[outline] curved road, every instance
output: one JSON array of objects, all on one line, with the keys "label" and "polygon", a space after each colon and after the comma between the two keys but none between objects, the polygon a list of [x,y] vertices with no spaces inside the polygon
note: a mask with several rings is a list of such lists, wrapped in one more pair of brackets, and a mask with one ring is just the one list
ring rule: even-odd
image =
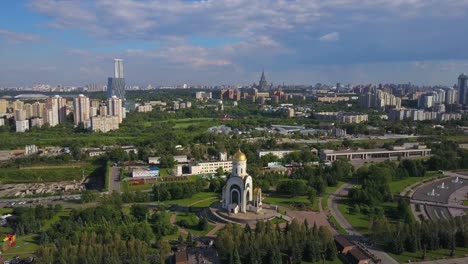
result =
[{"label": "curved road", "polygon": [[[352,187],[352,184],[348,183],[345,183],[332,194],[329,197],[328,203],[330,208],[330,212],[336,220],[346,231],[350,235],[362,237],[362,235],[356,230],[352,226],[341,213],[338,209],[338,205],[337,201],[343,197],[347,196],[349,191]],[[382,260],[381,264],[397,264],[399,263],[392,258],[386,253],[382,251],[371,248],[367,248],[368,250]]]}]

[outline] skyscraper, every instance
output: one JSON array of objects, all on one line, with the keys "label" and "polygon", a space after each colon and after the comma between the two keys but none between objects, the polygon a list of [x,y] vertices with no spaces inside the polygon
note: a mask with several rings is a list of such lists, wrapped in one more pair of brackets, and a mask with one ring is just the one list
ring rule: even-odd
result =
[{"label": "skyscraper", "polygon": [[462,73],[458,78],[459,99],[459,104],[464,105],[468,104],[468,76]]},{"label": "skyscraper", "polygon": [[84,127],[87,128],[90,126],[90,116],[89,112],[90,106],[89,98],[83,95],[83,94],[79,94],[77,98],[74,99],[74,123],[76,127],[80,124],[78,123],[83,123]]},{"label": "skyscraper", "polygon": [[123,73],[123,60],[121,59],[114,59],[114,69],[115,73],[114,76],[116,78],[124,78]]},{"label": "skyscraper", "polygon": [[260,78],[259,86],[259,90],[262,91],[267,91],[268,89],[267,85],[268,86],[264,72],[265,71],[262,71],[261,80]]},{"label": "skyscraper", "polygon": [[119,98],[123,100],[125,99],[125,80],[123,77],[123,60],[121,59],[114,59],[114,77],[109,77],[108,79],[107,92],[107,99],[109,99],[113,96],[117,96]]}]

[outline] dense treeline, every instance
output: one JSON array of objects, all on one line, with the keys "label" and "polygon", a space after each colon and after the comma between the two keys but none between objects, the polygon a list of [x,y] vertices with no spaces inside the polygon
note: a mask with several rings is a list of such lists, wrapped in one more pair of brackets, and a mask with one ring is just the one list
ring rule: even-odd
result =
[{"label": "dense treeline", "polygon": [[452,250],[454,256],[456,247],[468,247],[468,216],[464,216],[452,218],[448,220],[430,221],[403,223],[399,223],[395,225],[389,225],[385,220],[376,220],[372,222],[371,228],[374,238],[386,245],[388,250],[399,255],[405,251],[413,252],[431,250],[431,251],[443,248]]},{"label": "dense treeline", "polygon": [[174,200],[179,199],[190,198],[195,194],[200,192],[204,190],[207,184],[206,181],[198,177],[197,180],[188,182],[178,182],[164,183],[156,184],[153,188],[153,195],[155,200],[158,201]]},{"label": "dense treeline", "polygon": [[45,221],[51,219],[55,214],[59,213],[62,209],[61,205],[51,206],[46,207],[39,205],[34,208],[24,207],[15,207],[13,211],[13,215],[16,215],[12,224],[13,230],[17,235],[25,235],[39,232]]},{"label": "dense treeline", "polygon": [[397,164],[396,162],[388,161],[383,162],[361,167],[356,171],[355,175],[362,184],[362,188],[354,188],[349,192],[349,196],[356,205],[367,205],[372,208],[390,200],[392,196],[390,191],[389,184],[391,181],[403,179],[409,177],[420,177],[424,176],[426,172],[426,169],[421,160],[404,160]]},{"label": "dense treeline", "polygon": [[[120,202],[116,197],[110,196],[95,208],[77,209],[72,210],[70,216],[62,219],[47,230],[39,233],[39,239],[41,246],[37,253],[40,263],[164,263],[165,257],[169,252],[170,248],[167,243],[161,241],[162,236],[175,233],[176,228],[170,224],[166,217],[164,208],[150,215],[147,207],[142,205],[135,205],[130,208],[130,215],[125,214],[120,206]],[[156,249],[151,245],[156,240]]]},{"label": "dense treeline", "polygon": [[426,164],[429,170],[443,170],[464,169],[468,168],[468,150],[459,148],[458,147],[457,143],[449,141],[445,141],[438,144],[431,144],[430,147],[431,147],[433,156],[429,158]]},{"label": "dense treeline", "polygon": [[229,224],[223,229],[218,234],[215,242],[221,262],[229,264],[238,263],[260,263],[277,264],[284,263],[283,259],[292,263],[300,263],[303,261],[313,262],[320,261],[325,259],[330,261],[336,258],[336,248],[334,243],[332,234],[329,229],[323,226],[319,228],[315,225],[311,228],[307,223],[301,224],[296,221],[298,220],[293,220],[283,231],[278,225],[274,226],[271,222],[257,222],[256,229],[252,230],[248,225],[244,228],[238,225]]}]

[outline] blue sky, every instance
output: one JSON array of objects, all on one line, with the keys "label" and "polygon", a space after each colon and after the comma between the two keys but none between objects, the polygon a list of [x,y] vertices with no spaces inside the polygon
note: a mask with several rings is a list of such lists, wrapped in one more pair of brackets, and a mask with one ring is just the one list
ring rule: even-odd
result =
[{"label": "blue sky", "polygon": [[468,0],[279,0],[140,0],[136,1],[124,0],[5,0],[0,3],[0,86],[28,85],[35,83],[82,85],[93,82],[104,83],[113,72],[113,58],[123,58],[127,83],[137,85],[212,84],[250,84],[258,81],[261,70],[265,69],[268,81],[291,84],[340,83],[411,83],[431,85],[439,84],[452,85],[461,72],[468,72]]}]

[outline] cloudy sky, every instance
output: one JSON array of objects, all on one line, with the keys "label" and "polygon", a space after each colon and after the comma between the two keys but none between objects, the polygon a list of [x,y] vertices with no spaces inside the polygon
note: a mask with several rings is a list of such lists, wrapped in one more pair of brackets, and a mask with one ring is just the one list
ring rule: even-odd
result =
[{"label": "cloudy sky", "polygon": [[124,58],[124,73],[127,83],[139,85],[208,84],[250,84],[257,81],[263,68],[268,80],[277,83],[297,84],[334,83],[379,83],[454,84],[459,73],[468,71],[468,0],[215,0],[32,0],[5,0],[0,2],[0,86],[25,85],[36,83],[82,85],[92,82],[105,83],[107,77],[113,75],[113,58]]}]

